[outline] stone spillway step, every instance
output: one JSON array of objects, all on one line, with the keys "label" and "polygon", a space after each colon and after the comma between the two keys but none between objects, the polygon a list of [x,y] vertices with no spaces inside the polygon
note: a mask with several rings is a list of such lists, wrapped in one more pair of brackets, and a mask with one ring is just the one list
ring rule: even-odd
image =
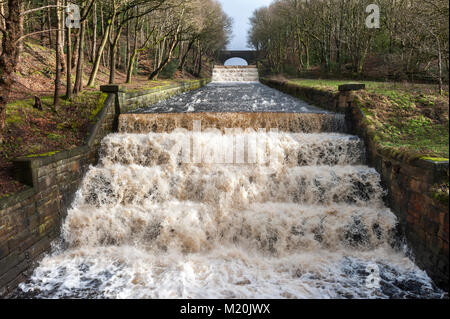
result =
[{"label": "stone spillway step", "polygon": [[[218,246],[224,246],[238,244],[250,250],[286,253],[312,251],[322,248],[359,247],[376,247],[391,239],[392,231],[395,227],[396,221],[388,209],[365,207],[353,207],[346,205],[320,206],[311,206],[288,203],[276,202],[250,204],[244,208],[229,210],[225,207],[212,207],[203,203],[184,201],[167,201],[160,203],[148,203],[141,206],[115,206],[107,210],[96,208],[88,210],[80,210],[69,216],[66,227],[75,235],[69,241],[91,246],[114,242],[117,245],[132,245],[135,241],[147,246],[162,246],[173,243],[189,252],[207,252]],[[99,223],[101,223],[101,232],[99,232]]]},{"label": "stone spillway step", "polygon": [[[254,164],[261,164],[262,155],[269,161],[288,167],[299,166],[334,165],[359,165],[365,162],[365,150],[362,140],[355,136],[335,133],[317,133],[313,134],[277,132],[267,133],[241,133],[237,136],[231,132],[227,134],[222,134],[218,132],[204,132],[200,134],[194,133],[174,132],[172,133],[157,133],[137,134],[121,133],[107,136],[102,142],[100,151],[101,163],[105,166],[116,164],[127,165],[153,166],[167,164],[177,165],[184,162],[184,156],[188,155],[189,161],[194,161],[190,145],[195,145],[200,148],[199,163],[212,163],[206,159],[208,155],[222,154],[231,156],[229,163],[242,159],[241,163]],[[221,162],[227,163],[224,156]],[[188,149],[182,149],[187,145]],[[233,156],[234,152],[238,156]]]},{"label": "stone spillway step", "polygon": [[170,133],[177,129],[186,129],[191,131],[215,128],[223,132],[228,128],[252,129],[257,131],[262,128],[268,131],[272,129],[286,132],[299,133],[315,133],[328,132],[345,133],[347,129],[344,115],[340,114],[298,113],[245,112],[230,113],[210,112],[202,113],[156,113],[134,114],[122,114],[119,118],[119,127],[118,129],[120,133]]},{"label": "stone spillway step", "polygon": [[284,202],[313,205],[330,205],[334,203],[343,203],[355,206],[383,207],[382,199],[384,192],[380,185],[380,177],[376,171],[365,166],[310,166],[286,168],[275,165],[271,167],[259,167],[232,165],[210,165],[198,166],[192,165],[170,166],[161,165],[151,167],[112,165],[113,166],[92,168],[87,174],[81,191],[85,204],[97,207],[113,207],[117,205],[138,206],[153,202],[161,202],[175,200],[197,202],[215,206],[244,207],[251,203]]}]

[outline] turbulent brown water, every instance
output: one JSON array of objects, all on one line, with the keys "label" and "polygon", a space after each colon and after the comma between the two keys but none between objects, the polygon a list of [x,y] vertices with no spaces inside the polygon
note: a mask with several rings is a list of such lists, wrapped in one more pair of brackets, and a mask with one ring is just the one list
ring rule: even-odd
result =
[{"label": "turbulent brown water", "polygon": [[[341,133],[313,133],[261,130],[233,131],[209,130],[198,132],[182,128],[156,133],[145,130],[141,133],[127,133],[130,117],[122,125],[122,133],[108,135],[102,142],[100,163],[90,168],[63,225],[61,240],[55,243],[53,252],[41,262],[28,282],[21,285],[15,297],[52,298],[362,298],[439,298],[445,296],[410,259],[407,247],[398,231],[396,218],[383,202],[384,193],[378,173],[365,165],[364,145],[359,138]],[[379,279],[379,287],[371,287],[368,279],[373,268]]]}]

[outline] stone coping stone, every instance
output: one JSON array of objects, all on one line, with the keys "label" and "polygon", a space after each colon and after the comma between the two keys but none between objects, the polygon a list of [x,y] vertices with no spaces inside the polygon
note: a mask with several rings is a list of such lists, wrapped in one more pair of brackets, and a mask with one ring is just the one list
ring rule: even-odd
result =
[{"label": "stone coping stone", "polygon": [[365,84],[346,84],[342,85],[339,85],[338,90],[341,92],[345,92],[354,91],[363,90],[367,87],[366,86]]},{"label": "stone coping stone", "polygon": [[113,93],[122,92],[125,90],[123,86],[112,84],[108,85],[101,85],[99,90],[105,93]]},{"label": "stone coping stone", "polygon": [[105,93],[123,93],[137,96],[149,94],[151,93],[163,91],[168,89],[185,87],[189,87],[193,83],[201,83],[208,82],[210,79],[198,79],[194,80],[190,80],[185,82],[171,84],[160,86],[156,86],[151,88],[145,89],[129,89],[122,85],[113,84],[100,86],[100,90]]},{"label": "stone coping stone", "polygon": [[63,160],[80,155],[84,154],[90,150],[90,147],[87,145],[83,145],[72,149],[58,152],[53,155],[49,156],[42,155],[44,156],[26,157],[19,157],[12,162],[23,163],[30,163],[30,168],[36,168],[48,165],[55,162]]}]

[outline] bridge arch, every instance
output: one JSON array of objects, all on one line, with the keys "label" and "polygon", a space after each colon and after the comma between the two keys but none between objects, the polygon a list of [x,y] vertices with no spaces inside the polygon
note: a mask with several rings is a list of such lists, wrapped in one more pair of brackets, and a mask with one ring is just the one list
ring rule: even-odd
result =
[{"label": "bridge arch", "polygon": [[226,61],[232,58],[240,58],[244,60],[249,64],[247,65],[256,65],[258,60],[258,55],[256,51],[250,50],[234,50],[229,51],[221,51],[218,58],[218,62],[220,62],[220,64],[224,65]]},{"label": "bridge arch", "polygon": [[232,57],[234,58],[227,59],[224,63],[225,66],[237,65],[240,66],[246,66],[250,64],[244,59],[237,57]]}]

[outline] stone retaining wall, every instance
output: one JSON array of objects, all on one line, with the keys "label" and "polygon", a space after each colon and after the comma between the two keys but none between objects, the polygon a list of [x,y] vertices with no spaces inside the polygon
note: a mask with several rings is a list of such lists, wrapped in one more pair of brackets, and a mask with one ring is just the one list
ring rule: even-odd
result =
[{"label": "stone retaining wall", "polygon": [[375,143],[373,138],[375,135],[367,125],[363,111],[353,102],[347,113],[347,119],[353,133],[358,135],[364,139],[367,150],[368,164],[375,168],[381,175],[384,188],[388,190],[388,195],[386,199],[386,203],[398,217],[409,246],[412,250],[417,265],[426,271],[436,284],[448,292],[449,284],[449,204],[435,198],[433,188],[448,181],[449,161],[436,161],[420,159],[409,159],[401,154],[395,154],[388,149],[381,148]]},{"label": "stone retaining wall", "polygon": [[323,90],[319,90],[315,88],[305,87],[299,87],[298,85],[292,84],[285,82],[276,80],[272,80],[261,78],[260,82],[270,87],[299,98],[314,105],[320,106],[320,107],[333,112],[337,112],[344,113],[347,105],[346,100],[342,99],[338,93]]},{"label": "stone retaining wall", "polygon": [[438,286],[447,291],[449,290],[449,221],[448,200],[443,202],[435,198],[433,187],[449,181],[449,162],[426,160],[418,158],[414,159],[409,158],[403,154],[396,154],[384,149],[374,142],[375,132],[369,126],[365,115],[356,102],[354,94],[350,91],[338,92],[333,92],[312,88],[303,87],[276,80],[261,79],[262,83],[331,111],[345,113],[347,124],[351,133],[360,136],[366,143],[368,164],[377,169],[381,176],[383,185],[388,192],[385,202],[398,217],[402,229],[412,250],[417,265],[426,271]]},{"label": "stone retaining wall", "polygon": [[97,116],[95,123],[91,128],[83,146],[78,147],[72,150],[59,152],[51,156],[24,157],[15,160],[14,165],[17,179],[28,186],[25,190],[0,201],[0,297],[6,296],[14,290],[20,282],[24,281],[44,254],[50,250],[51,242],[59,237],[61,225],[89,166],[97,164],[100,143],[104,136],[117,130],[118,117],[121,112],[125,112],[137,107],[143,106],[175,94],[200,87],[207,83],[204,79],[176,85],[165,86],[139,92],[127,92],[118,86],[107,86],[104,92],[108,93],[103,109]]}]

